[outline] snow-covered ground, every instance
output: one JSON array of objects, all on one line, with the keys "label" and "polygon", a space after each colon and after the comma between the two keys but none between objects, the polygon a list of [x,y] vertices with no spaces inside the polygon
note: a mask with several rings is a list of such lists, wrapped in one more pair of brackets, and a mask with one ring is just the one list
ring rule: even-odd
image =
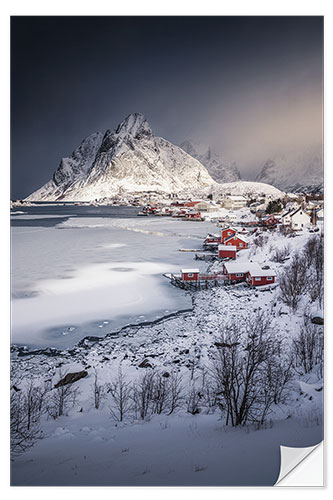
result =
[{"label": "snow-covered ground", "polygon": [[[192,415],[186,412],[186,404],[173,414],[154,415],[143,421],[129,413],[123,423],[115,422],[110,413],[111,398],[106,394],[98,410],[94,408],[92,387],[96,373],[101,385],[115,380],[120,366],[127,381],[133,383],[149,369],[141,366],[143,362],[161,373],[177,373],[182,379],[184,395],[194,382],[197,388],[211,364],[222,325],[236,318],[240,322],[259,311],[269,315],[271,328],[287,349],[299,331],[308,302],[305,297],[295,314],[279,300],[279,286],[254,290],[242,284],[209,289],[190,293],[171,286],[159,273],[177,271],[184,265],[193,267],[193,253],[179,252],[178,248],[199,248],[207,232],[218,232],[211,222],[198,223],[159,218],[117,219],[73,217],[51,228],[14,228],[14,261],[17,265],[14,292],[28,292],[27,284],[33,281],[30,298],[14,299],[13,313],[19,326],[18,301],[29,301],[26,312],[28,319],[35,299],[34,327],[46,308],[45,321],[54,306],[60,315],[75,310],[75,300],[81,301],[82,316],[97,310],[94,338],[87,338],[67,351],[60,342],[61,351],[33,353],[17,348],[12,352],[12,368],[20,389],[31,377],[39,384],[49,383],[52,388],[64,374],[86,370],[88,375],[72,385],[80,389],[75,405],[66,411],[67,415],[54,420],[45,414],[42,418],[43,439],[12,461],[12,484],[21,485],[273,485],[278,478],[280,458],[279,445],[298,447],[312,446],[322,440],[323,381],[319,369],[305,375],[300,371],[290,380],[288,399],[282,404],[273,405],[267,423],[258,428],[251,424],[238,428],[226,427],[218,409],[209,411],[203,406],[200,414]],[[254,245],[251,236],[249,249],[239,252],[237,262],[251,261],[270,266],[278,273],[289,263],[275,263],[270,260],[274,249],[290,245],[291,255],[302,248],[311,235],[308,231],[299,232],[294,238],[288,238],[277,232],[263,234],[266,239],[262,247]],[[142,287],[142,294],[149,297],[149,302],[138,302],[137,325],[129,325],[104,337],[111,329],[102,307],[113,307],[102,298],[109,293],[119,308],[125,299],[131,312],[134,306],[128,302],[137,287]],[[194,309],[142,325],[146,319],[157,319],[151,304],[163,304],[165,314],[190,306]],[[222,263],[209,264],[211,270],[221,269]],[[41,346],[52,345],[41,342],[39,335],[34,343]],[[164,308],[165,300],[172,300],[173,307]],[[318,314],[318,303],[313,303],[312,312]],[[137,258],[128,258],[134,247]],[[46,281],[50,261],[54,264]],[[63,337],[70,337],[76,330],[70,330]],[[206,269],[208,264],[200,262],[201,269]],[[125,284],[132,284],[127,294]],[[157,297],[159,285],[163,289]],[[38,248],[37,257],[32,252]],[[20,236],[24,242],[20,248]]]}]

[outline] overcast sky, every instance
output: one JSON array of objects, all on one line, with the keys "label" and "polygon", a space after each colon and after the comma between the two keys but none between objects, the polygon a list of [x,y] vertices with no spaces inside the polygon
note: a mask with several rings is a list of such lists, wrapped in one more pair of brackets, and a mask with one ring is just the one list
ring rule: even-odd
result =
[{"label": "overcast sky", "polygon": [[215,147],[229,159],[236,161],[243,177],[251,178],[266,158],[280,152],[300,150],[322,140],[323,17],[314,17],[13,17],[11,24],[11,176],[12,198],[23,198],[51,178],[62,157],[68,155],[89,134],[114,128],[128,113],[139,112],[145,114],[155,133],[177,144],[186,139],[193,139]]}]

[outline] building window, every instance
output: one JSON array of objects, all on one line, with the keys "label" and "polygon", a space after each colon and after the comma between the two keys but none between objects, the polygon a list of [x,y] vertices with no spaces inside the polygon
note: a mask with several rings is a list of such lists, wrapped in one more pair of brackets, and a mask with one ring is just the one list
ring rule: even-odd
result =
[{"label": "building window", "polygon": [[243,243],[241,243],[240,242],[239,247],[243,247]]},{"label": "building window", "polygon": [[255,277],[255,281],[261,281],[261,277]]},{"label": "building window", "polygon": [[274,278],[271,277],[266,277],[267,281],[270,281]]},{"label": "building window", "polygon": [[187,276],[189,277],[193,277],[193,273],[188,273]]},{"label": "building window", "polygon": [[243,277],[243,273],[236,273],[236,277]]}]

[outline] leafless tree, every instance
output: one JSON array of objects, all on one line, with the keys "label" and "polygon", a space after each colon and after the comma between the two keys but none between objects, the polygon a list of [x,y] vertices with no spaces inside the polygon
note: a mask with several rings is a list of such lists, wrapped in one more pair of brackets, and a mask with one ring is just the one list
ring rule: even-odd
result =
[{"label": "leafless tree", "polygon": [[94,380],[92,388],[93,389],[94,403],[95,409],[99,409],[102,400],[105,395],[104,392],[104,385],[100,385],[98,375],[96,368],[94,371]]},{"label": "leafless tree", "polygon": [[286,267],[279,277],[280,291],[280,299],[294,311],[296,311],[303,294],[307,291],[308,275],[305,259],[297,252],[294,256],[290,265]]},{"label": "leafless tree", "polygon": [[114,381],[109,384],[107,390],[110,394],[112,399],[111,405],[109,407],[111,415],[116,421],[122,422],[125,416],[130,410],[132,406],[132,394],[133,390],[130,383],[126,381],[126,380],[123,374],[121,366],[119,366],[117,377]]},{"label": "leafless tree", "polygon": [[151,405],[153,397],[154,383],[154,372],[152,369],[148,369],[145,374],[140,377],[138,381],[134,383],[133,390],[133,400],[135,412],[137,414],[139,414],[140,418],[143,420],[148,416],[151,410]]},{"label": "leafless tree", "polygon": [[319,303],[319,307],[322,307],[324,292],[324,253],[323,240],[322,236],[314,236],[308,240],[303,249],[303,254],[307,264],[308,270],[308,277],[307,292],[312,302],[318,300]]},{"label": "leafless tree", "polygon": [[312,324],[310,319],[306,316],[297,336],[293,341],[296,366],[301,366],[305,373],[309,373],[313,370],[314,366],[318,364],[322,367],[323,361],[324,344],[323,337],[323,330],[317,326]]},{"label": "leafless tree", "polygon": [[184,397],[183,396],[183,389],[181,376],[176,371],[172,371],[170,375],[169,382],[169,399],[168,403],[169,415],[173,413],[182,406],[183,401]]},{"label": "leafless tree", "polygon": [[169,379],[163,376],[161,373],[157,372],[153,379],[152,402],[152,413],[160,414],[166,409],[168,401],[169,393]]},{"label": "leafless tree", "polygon": [[34,380],[30,380],[23,388],[18,388],[18,384],[13,383],[11,388],[10,411],[10,432],[11,452],[13,456],[26,451],[29,447],[33,446],[36,441],[42,437],[42,433],[40,425],[41,416],[44,410],[45,390],[36,384]]},{"label": "leafless tree", "polygon": [[[65,415],[70,406],[74,406],[77,400],[77,398],[80,392],[77,387],[73,387],[72,382],[67,384],[58,386],[53,388],[49,393],[47,400],[47,411],[50,416],[55,419],[64,415]],[[60,379],[63,379],[65,374],[60,371]]]},{"label": "leafless tree", "polygon": [[270,326],[270,318],[261,313],[244,319],[241,322],[235,321],[225,326],[218,343],[219,345],[213,364],[212,372],[216,385],[217,402],[226,419],[226,425],[230,424],[234,426],[246,424],[248,422],[263,422],[267,416],[269,410],[273,403],[276,390],[270,379],[272,372],[272,362],[279,362],[279,340],[274,336]]}]

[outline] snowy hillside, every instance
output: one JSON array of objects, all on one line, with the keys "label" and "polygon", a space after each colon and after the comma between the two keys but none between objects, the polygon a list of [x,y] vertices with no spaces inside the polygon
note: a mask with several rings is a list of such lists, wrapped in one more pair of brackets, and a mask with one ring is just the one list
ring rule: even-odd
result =
[{"label": "snowy hillside", "polygon": [[283,197],[284,193],[272,185],[261,182],[241,181],[237,181],[235,182],[231,182],[220,185],[218,184],[213,187],[211,191],[215,197],[227,195],[241,195],[253,198],[266,197],[269,199],[277,199]]},{"label": "snowy hillside", "polygon": [[293,154],[277,156],[267,160],[264,164],[260,172],[256,178],[257,181],[271,184],[283,190],[296,192],[323,191],[323,168],[322,147],[318,146],[309,149],[301,154]]},{"label": "snowy hillside", "polygon": [[207,169],[212,178],[219,183],[231,182],[236,181],[241,179],[241,176],[235,162],[231,162],[227,160],[221,155],[214,151],[209,147],[187,140],[180,144],[181,148],[190,155],[202,163]]},{"label": "snowy hillside", "polygon": [[74,151],[70,157],[62,160],[51,181],[26,198],[31,201],[51,201],[55,200],[74,201],[90,201],[119,194],[135,192],[156,191],[167,193],[179,192],[189,187],[196,189],[204,188],[216,184],[204,166],[181,149],[162,138],[155,137],[149,124],[142,114],[137,113],[129,115],[114,131],[107,130],[102,138],[99,132],[89,137]]}]

